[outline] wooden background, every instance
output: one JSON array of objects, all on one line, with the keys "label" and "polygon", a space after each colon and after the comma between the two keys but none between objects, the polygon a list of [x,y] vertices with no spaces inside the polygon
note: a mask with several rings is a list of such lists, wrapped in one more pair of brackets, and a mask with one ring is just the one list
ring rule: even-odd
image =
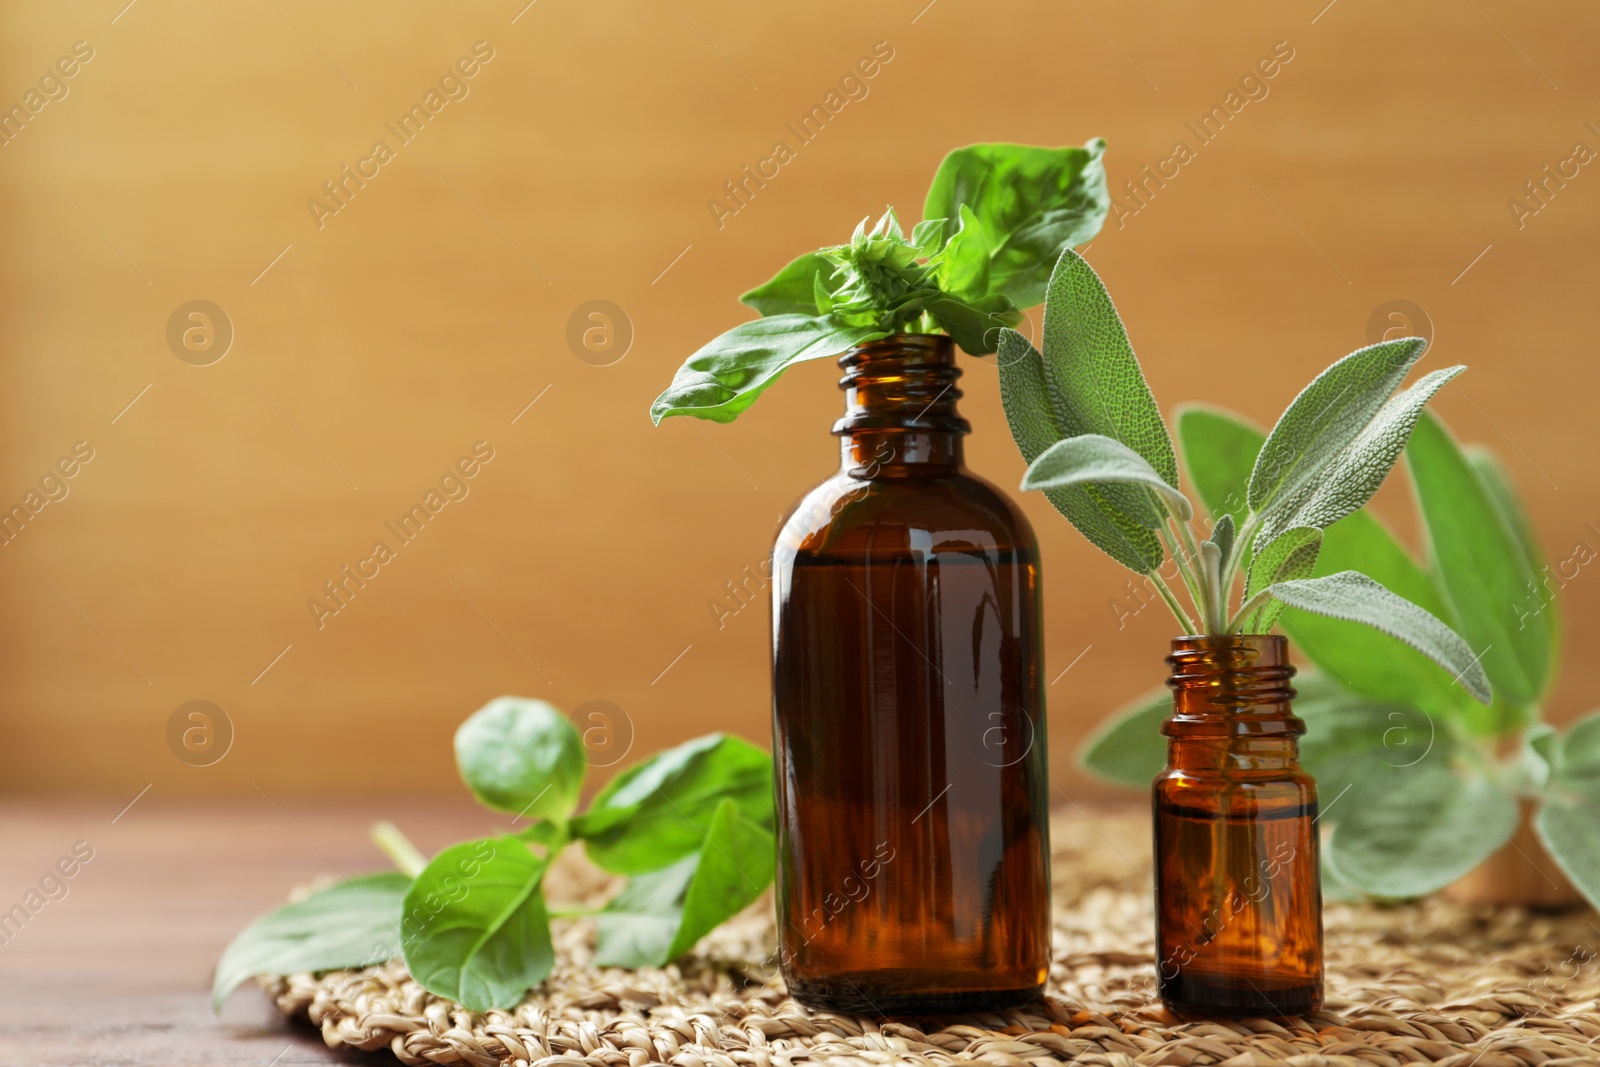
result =
[{"label": "wooden background", "polygon": [[[1554,560],[1600,541],[1593,407],[1600,168],[1585,165],[1519,219],[1509,203],[1582,143],[1600,149],[1599,14],[1590,4],[1457,0],[1392,5],[1346,0],[1161,9],[1092,1],[1008,6],[955,0],[763,5],[688,0],[370,5],[97,1],[5,4],[0,105],[19,104],[80,40],[94,53],[1,150],[0,508],[20,504],[77,441],[94,454],[0,553],[0,789],[116,795],[455,789],[448,739],[461,717],[501,692],[620,708],[615,734],[594,733],[598,765],[715,728],[767,738],[766,602],[718,619],[710,603],[766,555],[780,511],[835,464],[833,367],[802,366],[735,425],[649,424],[646,407],[688,352],[745,316],[734,296],[801,251],[844,239],[860,216],[893,203],[911,220],[947,149],[982,139],[1065,145],[1104,135],[1115,188],[1188,141],[1196,156],[1095,241],[1088,253],[1119,302],[1158,399],[1212,399],[1268,421],[1324,364],[1367,341],[1373,313],[1394,299],[1421,307],[1437,340],[1427,364],[1473,366],[1435,405],[1461,435],[1502,451]],[[1106,711],[1160,679],[1170,621],[1155,607],[1118,626],[1124,575],[1035,499],[1025,500],[1045,550],[1048,664],[1052,725],[1057,780],[1089,791],[1069,765],[1072,745]],[[306,602],[360,558],[480,440],[494,458],[321,629]],[[875,45],[893,57],[737,214],[718,219],[707,203],[758,160]],[[1600,580],[1584,569],[1567,588],[1566,673],[1550,704],[1556,719],[1587,711],[1595,685]],[[973,467],[1009,487],[1023,469],[1004,427],[992,367],[969,360],[965,402]],[[224,359],[202,367],[177,359],[165,336],[175,309],[199,298],[222,307],[236,335]],[[169,719],[191,699],[219,705],[234,733],[223,759],[193,767],[169,749]],[[581,360],[566,338],[574,311],[597,299],[623,309],[632,345]],[[493,54],[408,144],[386,130],[479,43]],[[1277,46],[1293,55],[1209,144],[1189,131]],[[321,225],[307,203],[383,139],[395,153]],[[1409,502],[1398,478],[1379,508],[1409,531]]]}]

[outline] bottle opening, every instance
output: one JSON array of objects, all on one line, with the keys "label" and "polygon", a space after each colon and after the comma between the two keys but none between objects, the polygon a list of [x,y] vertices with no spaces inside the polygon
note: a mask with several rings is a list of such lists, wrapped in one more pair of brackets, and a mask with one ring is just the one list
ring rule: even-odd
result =
[{"label": "bottle opening", "polygon": [[968,434],[971,425],[957,413],[956,404],[963,393],[954,385],[963,371],[956,365],[953,339],[944,335],[906,334],[896,335],[857,346],[839,358],[839,366],[845,372],[838,385],[846,392],[846,413],[833,427],[833,433],[842,434],[860,430],[915,430]]},{"label": "bottle opening", "polygon": [[1174,712],[1164,730],[1170,737],[1233,734],[1303,734],[1305,725],[1292,714],[1291,703],[1296,693],[1289,683],[1296,670],[1288,662],[1287,639],[1278,635],[1229,635],[1183,636],[1172,641],[1172,652],[1167,659],[1172,671],[1167,683],[1174,693]]}]

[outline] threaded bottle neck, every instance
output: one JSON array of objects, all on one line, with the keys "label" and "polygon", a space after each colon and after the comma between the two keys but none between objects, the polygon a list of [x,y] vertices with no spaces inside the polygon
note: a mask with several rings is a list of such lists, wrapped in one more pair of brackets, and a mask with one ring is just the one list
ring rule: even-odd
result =
[{"label": "threaded bottle neck", "polygon": [[963,372],[956,366],[953,340],[946,335],[905,334],[895,335],[855,347],[838,359],[844,374],[839,383],[846,395],[846,414],[834,425],[834,433],[843,434],[861,430],[922,430],[963,434],[970,432],[970,424],[957,413],[956,404],[963,393],[954,385]]},{"label": "threaded bottle neck", "polygon": [[846,396],[846,412],[835,424],[832,432],[840,437],[842,466],[857,477],[906,476],[959,468],[963,461],[962,439],[971,426],[957,411],[956,404],[962,394],[955,384],[960,375],[952,339],[945,335],[900,334],[859,345],[838,359],[844,374],[839,383]]},{"label": "threaded bottle neck", "polygon": [[1291,702],[1296,693],[1288,683],[1296,670],[1289,665],[1286,639],[1277,635],[1204,635],[1175,638],[1167,661],[1172,671],[1167,683],[1174,693],[1173,715],[1163,726],[1163,732],[1173,738],[1260,736],[1296,738],[1304,733],[1304,724],[1292,713]]}]

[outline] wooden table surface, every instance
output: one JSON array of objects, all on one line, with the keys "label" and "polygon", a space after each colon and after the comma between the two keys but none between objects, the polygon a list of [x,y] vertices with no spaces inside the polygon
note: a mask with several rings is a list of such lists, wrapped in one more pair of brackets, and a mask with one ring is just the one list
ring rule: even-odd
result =
[{"label": "wooden table surface", "polygon": [[211,969],[226,942],[250,919],[280,902],[293,885],[334,870],[352,875],[388,866],[366,835],[372,820],[390,817],[427,851],[463,837],[503,830],[497,817],[462,800],[418,799],[309,801],[258,794],[241,800],[167,802],[152,793],[125,808],[127,798],[91,802],[8,799],[0,804],[0,911],[9,911],[80,841],[94,853],[66,884],[67,895],[48,901],[0,947],[0,1065],[245,1064],[261,1067],[311,1063],[378,1062],[378,1057],[329,1051],[313,1028],[288,1025],[253,984],[239,989],[216,1018],[208,1006]]}]

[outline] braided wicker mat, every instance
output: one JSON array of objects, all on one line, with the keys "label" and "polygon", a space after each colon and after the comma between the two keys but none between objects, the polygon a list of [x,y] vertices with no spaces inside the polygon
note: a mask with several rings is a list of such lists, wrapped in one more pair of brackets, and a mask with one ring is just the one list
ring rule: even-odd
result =
[{"label": "braided wicker mat", "polygon": [[[809,1067],[822,1064],[942,1064],[971,1060],[1011,1067],[1039,1067],[1072,1061],[1092,1065],[1387,1065],[1433,1063],[1465,1067],[1600,1064],[1600,927],[1588,910],[1544,916],[1515,909],[1466,908],[1438,900],[1402,906],[1330,904],[1326,913],[1327,1009],[1308,1018],[1180,1023],[1152,996],[1153,940],[1148,865],[1148,818],[1130,813],[1067,810],[1053,820],[1054,958],[1048,999],[1030,1009],[956,1019],[887,1021],[807,1012],[787,997],[780,980],[762,965],[775,943],[768,901],[711,934],[688,961],[662,969],[633,972],[591,967],[592,933],[584,921],[557,923],[555,973],[513,1012],[472,1013],[420,989],[399,963],[265,982],[282,1013],[317,1024],[328,1046],[390,1051],[406,1065],[626,1067],[663,1063],[687,1067]],[[602,887],[598,875],[564,862],[549,875],[552,900],[575,899]]]}]

